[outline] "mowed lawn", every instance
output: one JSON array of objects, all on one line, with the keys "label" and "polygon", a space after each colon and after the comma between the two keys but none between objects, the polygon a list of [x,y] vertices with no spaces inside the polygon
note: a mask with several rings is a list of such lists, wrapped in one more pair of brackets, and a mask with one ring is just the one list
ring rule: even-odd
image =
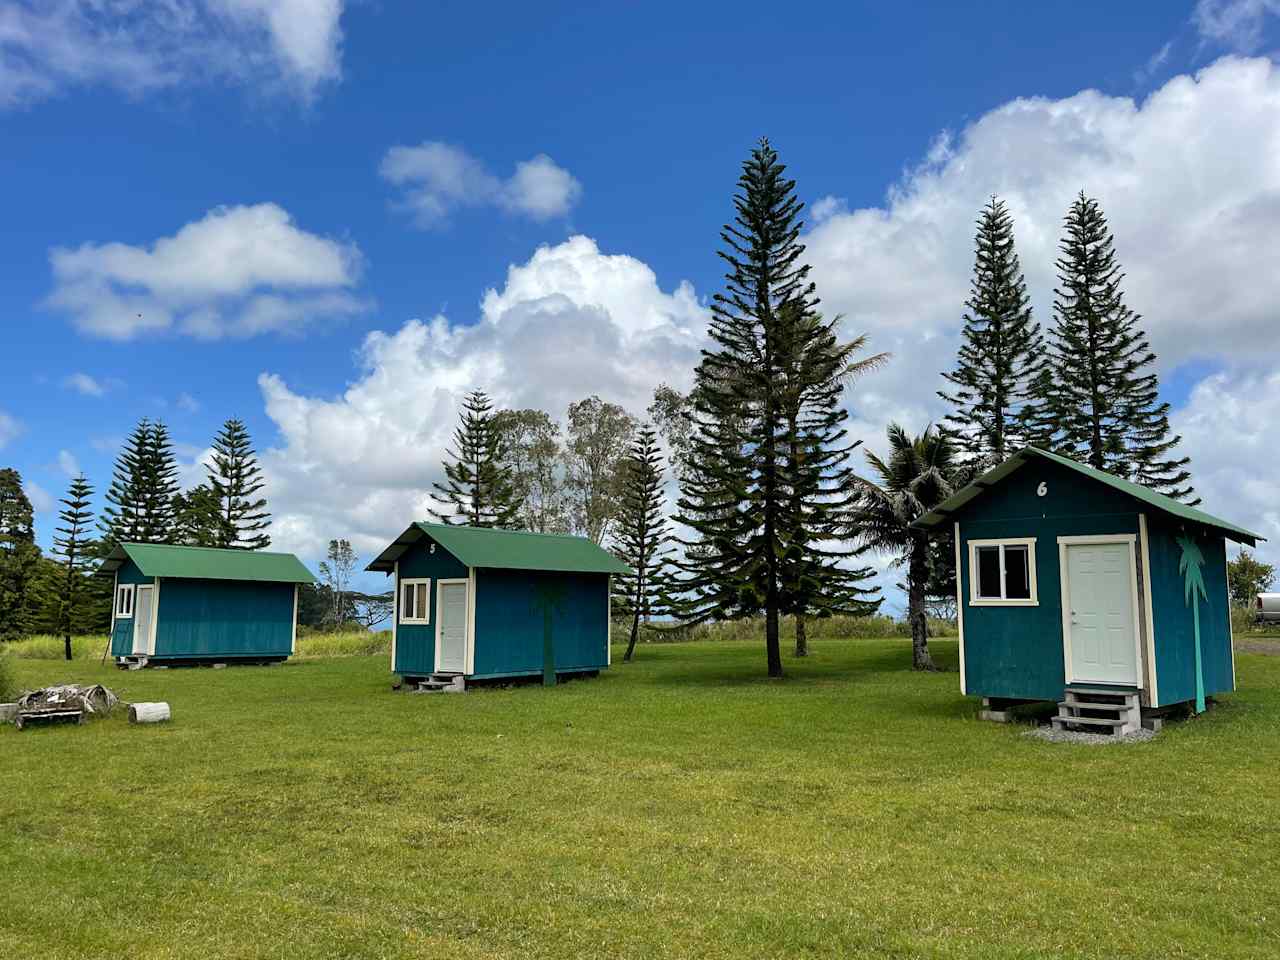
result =
[{"label": "mowed lawn", "polygon": [[6,957],[429,958],[886,956],[893,957],[1272,957],[1280,954],[1280,656],[1239,655],[1240,691],[1205,717],[1169,726],[1153,742],[1097,747],[1045,743],[1022,736],[1025,728],[976,721],[977,703],[959,695],[954,640],[933,644],[948,674],[912,675],[904,641],[826,641],[805,661],[787,660],[788,680],[766,681],[760,645],[723,642],[641,647],[636,664],[616,665],[599,680],[432,696],[391,693],[385,657],[349,657],[256,668],[120,672],[85,662],[17,661],[21,682],[106,681],[127,699],[171,701],[172,724],[131,728],[122,715],[79,728],[0,729],[0,944]]}]

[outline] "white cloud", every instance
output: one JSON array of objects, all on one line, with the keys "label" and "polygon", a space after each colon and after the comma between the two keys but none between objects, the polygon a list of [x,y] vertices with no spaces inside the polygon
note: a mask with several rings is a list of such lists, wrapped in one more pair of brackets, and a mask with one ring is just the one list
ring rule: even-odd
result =
[{"label": "white cloud", "polygon": [[59,451],[57,459],[58,467],[66,476],[71,477],[77,476],[82,472],[77,458],[69,451],[64,449]]},{"label": "white cloud", "polygon": [[506,181],[492,174],[482,162],[459,147],[438,141],[427,141],[417,146],[394,146],[388,150],[381,163],[380,173],[389,183],[403,188],[402,205],[410,211],[419,227],[429,228],[443,225],[452,211],[461,207],[492,206],[539,221],[567,215],[582,193],[581,185],[568,171],[558,166],[549,156],[542,154],[517,164],[514,174]]},{"label": "white cloud", "polygon": [[1263,46],[1266,17],[1280,15],[1280,0],[1198,0],[1192,19],[1202,39],[1219,44],[1235,52],[1251,54]]},{"label": "white cloud", "polygon": [[176,401],[177,407],[184,411],[192,413],[198,412],[201,408],[199,401],[190,394],[186,392],[181,392]]},{"label": "white cloud", "polygon": [[0,449],[4,448],[7,444],[19,435],[22,431],[22,427],[19,421],[0,409]]},{"label": "white cloud", "polygon": [[221,82],[247,85],[257,92],[274,90],[308,101],[323,86],[340,78],[342,0],[13,0],[0,0],[0,108],[25,106],[73,88],[112,87],[133,98],[179,85]]},{"label": "white cloud", "polygon": [[328,538],[345,536],[367,554],[413,519],[425,517],[432,480],[439,479],[442,456],[456,423],[458,401],[469,388],[486,388],[499,406],[534,406],[562,415],[568,404],[593,393],[643,415],[658,381],[686,388],[705,333],[706,315],[687,283],[665,293],[648,266],[628,256],[602,254],[593,240],[580,235],[558,245],[539,248],[527,263],[509,267],[504,288],[485,293],[479,319],[410,321],[394,332],[371,332],[360,353],[361,377],[338,398],[300,396],[277,374],[263,374],[259,380],[268,414],[279,429],[284,444],[263,456],[275,521],[272,534],[278,544],[317,557]]},{"label": "white cloud", "polygon": [[1280,478],[1272,468],[1276,460],[1274,431],[1280,404],[1280,374],[1274,368],[1268,373],[1225,372],[1209,376],[1195,387],[1186,406],[1173,416],[1173,427],[1183,436],[1186,449],[1194,455],[1195,479],[1207,510],[1246,527],[1268,539],[1261,552],[1280,564]]},{"label": "white cloud", "polygon": [[1089,90],[1062,100],[1018,99],[992,111],[944,143],[936,140],[928,160],[891,189],[885,205],[837,214],[816,225],[804,238],[826,311],[845,314],[850,330],[870,332],[873,348],[895,353],[889,369],[866,379],[856,392],[857,434],[880,443],[886,419],[899,419],[917,429],[943,412],[933,392],[943,384],[936,372],[952,364],[972,266],[973,219],[992,193],[1006,200],[1014,217],[1017,245],[1040,323],[1050,326],[1055,261],[1064,212],[1080,189],[1099,199],[1114,231],[1129,304],[1141,313],[1164,372],[1189,359],[1247,360],[1264,350],[1274,357],[1275,304],[1280,301],[1280,273],[1274,269],[1274,237],[1280,222],[1280,72],[1268,61],[1225,58],[1193,76],[1176,76],[1142,103]]},{"label": "white cloud", "polygon": [[38,513],[50,513],[56,508],[56,501],[52,495],[36,482],[28,479],[23,481],[23,489],[32,506],[33,512]]},{"label": "white cloud", "polygon": [[67,376],[63,381],[63,385],[69,389],[72,389],[86,396],[101,397],[105,392],[105,386],[92,376],[82,372],[77,372]]},{"label": "white cloud", "polygon": [[84,333],[122,341],[146,334],[172,330],[198,338],[247,337],[269,332],[292,332],[315,320],[343,317],[363,311],[368,306],[348,291],[358,282],[362,261],[358,247],[304,231],[295,226],[287,212],[272,202],[250,206],[220,207],[145,248],[121,243],[85,244],[77,248],[54,248],[50,254],[55,287],[47,303],[68,313]]}]

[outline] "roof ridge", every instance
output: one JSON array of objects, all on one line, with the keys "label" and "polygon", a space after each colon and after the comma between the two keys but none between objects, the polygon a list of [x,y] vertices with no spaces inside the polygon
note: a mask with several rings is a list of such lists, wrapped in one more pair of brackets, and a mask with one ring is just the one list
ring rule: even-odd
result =
[{"label": "roof ridge", "polygon": [[120,541],[119,545],[123,547],[127,546],[156,547],[170,549],[196,550],[240,554],[251,554],[261,556],[275,556],[296,557],[293,553],[282,551],[255,550],[242,548],[235,548],[213,547],[201,545],[175,544],[156,543],[136,541]]},{"label": "roof ridge", "polygon": [[459,524],[451,524],[435,523],[424,521],[415,521],[417,525],[422,527],[455,530],[473,530],[488,533],[498,533],[537,537],[586,541],[605,549],[588,537],[576,534],[562,533],[553,533],[524,530],[513,530],[491,527],[485,528]]}]

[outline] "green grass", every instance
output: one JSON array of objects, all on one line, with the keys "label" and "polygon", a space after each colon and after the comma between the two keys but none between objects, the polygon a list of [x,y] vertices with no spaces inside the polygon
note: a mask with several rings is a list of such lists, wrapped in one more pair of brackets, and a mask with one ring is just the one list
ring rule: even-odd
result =
[{"label": "green grass", "polygon": [[[1152,742],[1100,747],[1048,744],[975,719],[976,702],[959,696],[956,674],[912,675],[903,641],[823,641],[806,662],[788,661],[789,679],[767,682],[759,643],[699,643],[643,646],[636,664],[615,666],[598,680],[431,697],[390,692],[385,658],[314,659],[265,668],[117,672],[92,662],[14,661],[24,684],[104,680],[128,700],[169,700],[172,724],[130,728],[121,715],[78,728],[0,729],[0,857],[9,875],[0,892],[0,944],[5,955],[38,957],[543,958],[769,958],[786,956],[1238,958],[1280,956],[1280,657],[1239,655],[1240,691],[1204,717],[1170,726]],[[935,657],[954,671],[955,642],[935,642]]]}]

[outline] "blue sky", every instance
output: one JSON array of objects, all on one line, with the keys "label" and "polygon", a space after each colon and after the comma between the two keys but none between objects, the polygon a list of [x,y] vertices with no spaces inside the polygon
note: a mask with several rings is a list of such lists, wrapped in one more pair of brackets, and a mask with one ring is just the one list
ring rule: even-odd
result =
[{"label": "blue sky", "polygon": [[[1225,429],[1269,418],[1280,395],[1274,342],[1257,346],[1270,315],[1251,264],[1181,266],[1214,223],[1254,257],[1277,235],[1276,17],[1271,1],[1041,4],[836,4],[795,8],[714,4],[507,5],[238,0],[181,0],[186,26],[154,5],[0,2],[0,114],[6,229],[0,232],[8,373],[0,390],[0,462],[21,469],[40,507],[61,493],[74,465],[105,489],[115,444],[141,415],[164,418],[193,466],[224,416],[242,416],[268,457],[279,545],[311,557],[329,536],[351,536],[365,552],[421,510],[457,394],[471,384],[490,387],[504,402],[541,403],[561,414],[565,399],[596,392],[639,409],[655,381],[684,382],[696,354],[700,307],[720,283],[715,249],[740,161],[759,135],[771,137],[817,213],[809,239],[821,296],[897,359],[897,370],[864,383],[850,405],[870,444],[890,417],[919,426],[936,416],[934,375],[952,361],[977,207],[993,191],[1010,198],[1041,321],[1047,323],[1055,224],[1075,190],[1095,192],[1112,218],[1133,306],[1147,316],[1191,453],[1214,467],[1200,484],[1242,521],[1279,530],[1272,480],[1239,481],[1251,433],[1219,451]],[[634,366],[599,359],[612,343],[641,358]]]}]

